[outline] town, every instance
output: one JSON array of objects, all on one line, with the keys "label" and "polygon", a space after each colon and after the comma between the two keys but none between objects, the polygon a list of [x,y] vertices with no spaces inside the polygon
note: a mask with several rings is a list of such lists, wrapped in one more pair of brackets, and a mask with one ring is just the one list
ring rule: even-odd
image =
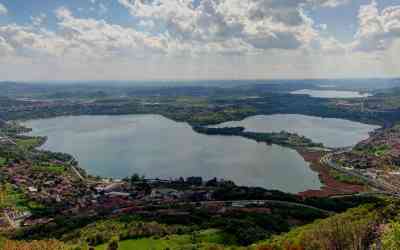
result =
[{"label": "town", "polygon": [[[137,93],[133,96],[109,96],[105,93],[84,93],[78,96],[74,94],[67,98],[44,98],[41,93],[35,98],[3,99],[0,111],[0,153],[0,234],[7,238],[4,244],[12,246],[20,241],[35,241],[72,246],[88,245],[95,249],[112,244],[116,236],[120,241],[156,237],[186,237],[190,235],[189,245],[199,240],[197,234],[209,233],[220,237],[219,245],[230,244],[246,247],[309,224],[319,219],[334,218],[349,209],[368,204],[396,203],[400,183],[398,175],[400,130],[396,124],[397,111],[381,111],[382,106],[371,106],[363,99],[367,108],[363,108],[359,102],[338,100],[330,101],[279,93],[260,92],[260,86],[243,94],[234,89],[213,91],[221,91],[219,97],[207,97],[206,89],[160,89],[160,95],[150,95],[145,91]],[[309,164],[309,168],[318,174],[323,187],[294,194],[257,187],[240,186],[230,180],[225,180],[218,177],[207,179],[197,176],[176,177],[167,179],[145,177],[139,173],[119,179],[105,176],[90,176],[72,155],[44,150],[41,146],[49,139],[44,136],[27,136],[31,128],[23,126],[20,120],[73,115],[96,115],[100,114],[114,115],[127,114],[159,114],[174,120],[186,122],[194,132],[208,136],[240,137],[264,146],[279,145],[295,151]],[[242,127],[230,127],[214,128],[210,125],[232,120],[238,120],[252,115],[274,113],[279,111],[336,117],[379,124],[381,128],[371,133],[369,138],[352,147],[342,148],[329,148],[304,136],[284,131],[272,133],[251,132]],[[114,226],[119,225],[117,230],[102,230],[100,225]],[[177,90],[187,92],[188,96],[178,97]],[[224,100],[226,91],[235,96]],[[46,242],[50,239],[61,239],[62,242]],[[345,102],[354,102],[354,105],[341,105]],[[122,229],[131,226],[136,230]],[[277,105],[270,100],[280,100]]]},{"label": "town", "polygon": [[381,129],[376,131],[367,139],[359,143],[353,148],[335,153],[332,157],[333,162],[341,166],[345,170],[352,171],[356,171],[361,175],[374,181],[382,184],[382,190],[389,190],[392,192],[398,193],[400,182],[400,174],[399,170],[400,164],[400,127],[396,125],[388,129]]},{"label": "town", "polygon": [[[71,156],[65,154],[36,150],[35,148],[43,143],[44,138],[27,137],[18,133],[26,130],[14,123],[3,123],[2,131],[6,131],[0,142],[1,168],[0,168],[2,180],[9,184],[3,187],[2,194],[17,192],[21,199],[28,199],[27,206],[15,210],[7,207],[7,198],[3,197],[4,206],[2,224],[16,228],[51,223],[53,215],[63,215],[67,216],[84,215],[88,217],[100,214],[119,214],[133,211],[137,214],[154,214],[183,215],[188,213],[188,209],[199,208],[215,213],[224,213],[224,211],[249,211],[253,209],[267,213],[271,210],[269,206],[279,203],[276,199],[283,200],[279,191],[270,192],[261,188],[238,187],[231,181],[219,179],[204,180],[200,177],[177,178],[173,180],[147,179],[136,174],[122,180],[100,178],[86,175],[85,171],[78,166],[76,160]],[[308,207],[304,204],[298,203],[295,197],[288,195],[287,206]],[[320,210],[311,206],[311,209]],[[38,215],[31,211],[37,211]]]},{"label": "town", "polygon": [[[231,218],[243,214],[274,217],[277,223],[289,223],[290,227],[300,225],[316,218],[324,218],[333,214],[337,211],[352,205],[354,201],[351,196],[336,200],[327,206],[316,198],[311,198],[255,187],[240,187],[231,181],[214,178],[209,180],[204,180],[200,177],[193,177],[170,179],[150,179],[136,174],[123,179],[112,179],[87,175],[76,160],[68,154],[51,152],[38,149],[47,138],[26,136],[22,133],[30,130],[14,122],[2,122],[0,149],[0,170],[2,183],[0,193],[0,231],[7,234],[18,232],[25,237],[59,231],[66,222],[82,226],[82,221],[92,222],[104,218],[116,218],[126,215],[139,216],[145,220],[165,220],[183,223],[187,220],[192,220],[197,213],[202,214],[202,220],[218,221],[217,218]],[[248,242],[259,239],[260,235],[254,234]],[[277,226],[273,231],[288,230]],[[357,198],[358,202],[364,202],[364,198]],[[366,196],[365,201],[370,201],[370,197]],[[337,208],[332,204],[341,204]]]}]

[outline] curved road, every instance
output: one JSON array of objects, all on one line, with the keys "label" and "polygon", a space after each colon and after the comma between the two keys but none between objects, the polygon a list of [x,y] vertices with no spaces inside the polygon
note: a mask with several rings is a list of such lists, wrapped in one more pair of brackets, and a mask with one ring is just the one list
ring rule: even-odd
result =
[{"label": "curved road", "polygon": [[334,153],[329,153],[324,156],[320,159],[320,163],[324,165],[332,168],[344,174],[352,176],[358,178],[362,180],[372,187],[378,190],[378,193],[391,195],[400,198],[400,194],[396,191],[398,188],[394,186],[387,183],[382,182],[364,175],[356,170],[347,169],[332,161],[332,156],[335,154],[339,154],[344,153],[350,149],[344,149],[346,150],[341,150]]},{"label": "curved road", "polygon": [[200,204],[204,205],[216,203],[231,203],[231,207],[236,207],[234,206],[240,207],[244,207],[250,205],[268,205],[266,204],[275,205],[281,205],[289,207],[295,207],[311,209],[324,213],[330,214],[334,214],[334,212],[318,208],[313,206],[300,203],[284,201],[270,200],[238,200],[234,201],[208,201],[198,202],[200,203],[193,202],[193,204]]}]

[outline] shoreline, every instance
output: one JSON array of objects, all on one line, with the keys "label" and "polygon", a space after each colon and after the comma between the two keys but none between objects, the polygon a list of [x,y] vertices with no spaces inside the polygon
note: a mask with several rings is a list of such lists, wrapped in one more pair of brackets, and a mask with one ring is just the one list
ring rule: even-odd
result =
[{"label": "shoreline", "polygon": [[[292,194],[298,195],[304,198],[315,197],[328,197],[333,195],[348,194],[352,194],[362,192],[367,190],[367,187],[364,185],[352,184],[338,181],[330,174],[330,169],[322,165],[319,160],[326,152],[319,150],[313,150],[307,147],[302,147],[290,145],[281,145],[296,150],[309,165],[310,169],[318,174],[319,179],[322,185],[320,189],[311,189],[299,192]],[[34,138],[41,138],[41,143],[33,148],[36,150],[42,150],[38,149],[45,144],[47,140],[47,136],[42,137],[34,136],[28,136]],[[74,166],[84,173],[85,176],[87,176],[86,170],[80,167],[78,162],[78,164]],[[23,127],[30,130],[31,133],[31,128],[27,128],[24,123],[20,121],[18,124]],[[375,130],[370,132],[370,136],[378,130],[383,128],[379,128]],[[72,157],[72,158],[76,160],[71,154],[65,153]],[[116,179],[111,177],[103,177],[110,179]],[[250,140],[255,140],[252,138],[246,138]],[[194,129],[193,129],[196,133],[200,133]],[[22,133],[23,136],[26,133]]]},{"label": "shoreline", "polygon": [[304,160],[310,163],[310,169],[318,174],[320,180],[323,185],[319,190],[307,190],[296,194],[304,198],[317,197],[327,197],[335,195],[349,194],[353,194],[367,191],[368,187],[365,185],[353,184],[342,182],[337,180],[331,175],[330,171],[331,169],[327,167],[320,163],[321,157],[326,154],[326,152],[318,151],[312,151],[305,149],[297,149],[298,153],[304,158]]}]

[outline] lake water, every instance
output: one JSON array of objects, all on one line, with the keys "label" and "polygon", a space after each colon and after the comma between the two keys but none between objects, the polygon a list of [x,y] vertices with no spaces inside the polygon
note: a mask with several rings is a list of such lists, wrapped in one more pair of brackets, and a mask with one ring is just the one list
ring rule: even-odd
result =
[{"label": "lake water", "polygon": [[370,94],[366,93],[362,93],[354,91],[348,91],[328,90],[322,90],[302,89],[304,90],[299,90],[291,92],[291,94],[295,94],[308,95],[312,97],[319,98],[360,98],[372,96]]},{"label": "lake water", "polygon": [[48,136],[48,141],[42,148],[47,150],[70,153],[78,159],[81,165],[89,174],[107,177],[122,178],[137,173],[151,177],[170,178],[196,176],[207,178],[217,177],[232,180],[239,185],[256,186],[296,193],[310,189],[319,189],[321,185],[317,174],[309,169],[309,165],[295,150],[275,145],[269,145],[238,137],[209,136],[195,133],[188,124],[175,122],[164,117],[156,115],[128,115],[126,116],[87,116],[65,117],[29,121],[24,124],[34,129],[32,135]]},{"label": "lake water", "polygon": [[323,118],[310,116],[290,114],[279,114],[277,115],[267,115],[253,116],[240,121],[227,122],[219,125],[216,127],[232,127],[241,126],[246,128],[246,131],[259,132],[279,132],[283,130],[289,132],[305,136],[311,139],[315,142],[323,143],[326,147],[343,147],[352,146],[369,137],[369,133],[380,127],[379,126],[364,124],[341,119]]}]

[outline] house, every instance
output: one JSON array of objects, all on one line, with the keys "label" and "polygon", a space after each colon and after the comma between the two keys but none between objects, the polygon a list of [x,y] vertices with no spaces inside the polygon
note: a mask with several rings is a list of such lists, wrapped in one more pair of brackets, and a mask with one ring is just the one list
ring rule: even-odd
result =
[{"label": "house", "polygon": [[126,184],[123,182],[115,182],[110,184],[109,184],[105,186],[103,185],[101,185],[95,188],[97,192],[106,192],[104,193],[113,192],[118,192],[124,189],[124,188]]},{"label": "house", "polygon": [[34,193],[38,192],[38,189],[34,187],[30,186],[29,188],[28,186],[28,191],[32,193]]}]

